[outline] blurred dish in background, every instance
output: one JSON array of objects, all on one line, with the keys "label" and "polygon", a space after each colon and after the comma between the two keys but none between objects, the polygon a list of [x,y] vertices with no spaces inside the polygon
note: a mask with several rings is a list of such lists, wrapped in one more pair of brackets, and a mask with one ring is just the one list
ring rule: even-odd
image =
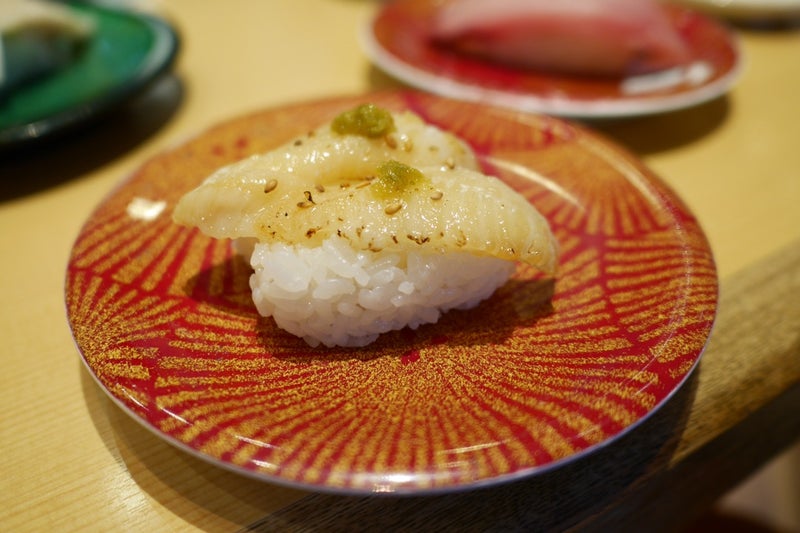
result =
[{"label": "blurred dish in background", "polygon": [[451,47],[442,46],[431,37],[440,5],[428,0],[399,0],[383,6],[362,33],[362,44],[369,57],[384,71],[411,85],[434,93],[466,100],[480,101],[527,111],[582,118],[621,117],[657,113],[690,107],[722,95],[736,82],[740,68],[741,58],[737,40],[726,26],[695,11],[670,5],[665,5],[665,21],[686,45],[687,61],[682,66],[627,76],[590,76],[560,71],[556,69],[540,70],[511,65],[463,53]]},{"label": "blurred dish in background", "polygon": [[26,84],[67,67],[85,51],[85,47],[95,30],[94,24],[92,20],[63,5],[42,0],[5,0],[0,6],[0,98],[5,97]]},{"label": "blurred dish in background", "polygon": [[[90,28],[82,37],[81,46],[69,57],[48,69],[40,69],[9,87],[0,100],[0,148],[8,148],[50,136],[93,119],[138,94],[157,78],[171,68],[178,50],[179,38],[171,26],[160,19],[133,12],[111,9],[90,3],[74,1],[59,5],[66,7]],[[44,55],[48,48],[36,44],[25,47],[28,52],[37,49]],[[42,66],[48,64],[47,57],[43,57]]]}]

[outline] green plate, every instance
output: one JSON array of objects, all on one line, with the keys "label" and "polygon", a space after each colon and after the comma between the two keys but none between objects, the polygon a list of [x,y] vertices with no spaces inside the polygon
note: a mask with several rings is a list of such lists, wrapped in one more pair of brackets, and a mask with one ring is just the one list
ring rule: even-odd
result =
[{"label": "green plate", "polygon": [[151,82],[171,67],[178,51],[179,39],[174,29],[162,20],[138,13],[116,10],[84,2],[67,2],[67,6],[95,20],[96,30],[86,49],[69,67],[15,91],[0,102],[0,147],[7,147],[46,137],[99,116],[142,91]]}]

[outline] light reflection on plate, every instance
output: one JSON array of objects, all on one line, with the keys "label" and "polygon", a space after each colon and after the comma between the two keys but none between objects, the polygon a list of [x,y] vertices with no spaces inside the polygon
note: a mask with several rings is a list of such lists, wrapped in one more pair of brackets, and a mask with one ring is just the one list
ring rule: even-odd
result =
[{"label": "light reflection on plate", "polygon": [[433,3],[426,0],[403,0],[384,4],[360,34],[363,49],[376,65],[389,74],[417,88],[445,96],[513,108],[524,111],[580,118],[613,118],[667,112],[700,104],[724,94],[738,79],[741,59],[737,39],[725,26],[696,12],[669,6],[670,19],[691,49],[693,62],[683,68],[627,79],[592,78],[516,69],[468,57],[431,44],[427,37]]},{"label": "light reflection on plate", "polygon": [[[297,104],[231,119],[148,161],[91,213],[72,250],[66,277],[66,301],[69,324],[90,374],[120,407],[164,440],[217,465],[267,481],[315,490],[342,493],[437,493],[489,485],[539,474],[592,452],[636,427],[667,401],[687,379],[701,356],[716,312],[717,280],[713,259],[702,230],[680,199],[630,154],[586,130],[560,120],[414,92],[391,92]],[[474,310],[449,312],[436,324],[387,334],[365,349],[313,349],[256,314],[248,285],[250,267],[229,245],[173,223],[170,215],[177,199],[217,167],[286,142],[364,100],[395,110],[408,109],[466,139],[475,149],[483,168],[519,191],[549,219],[562,251],[556,283],[521,265],[508,284]]]},{"label": "light reflection on plate", "polygon": [[682,4],[720,16],[743,20],[747,19],[754,20],[763,20],[800,19],[800,0],[679,0]]}]

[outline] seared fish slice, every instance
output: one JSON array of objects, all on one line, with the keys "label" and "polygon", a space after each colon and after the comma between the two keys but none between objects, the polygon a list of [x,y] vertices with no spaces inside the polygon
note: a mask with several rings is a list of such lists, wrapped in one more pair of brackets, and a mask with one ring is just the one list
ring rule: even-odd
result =
[{"label": "seared fish slice", "polygon": [[480,173],[471,150],[455,137],[423,123],[417,116],[408,113],[395,116],[396,132],[375,138],[333,131],[327,124],[300,142],[292,142],[269,153],[221,169],[181,199],[172,216],[180,224],[199,227],[204,233],[217,238],[254,238],[261,242],[316,247],[331,236],[346,240],[354,250],[447,253],[457,251],[524,262],[553,274],[558,248],[546,220],[526,199],[497,178]]}]

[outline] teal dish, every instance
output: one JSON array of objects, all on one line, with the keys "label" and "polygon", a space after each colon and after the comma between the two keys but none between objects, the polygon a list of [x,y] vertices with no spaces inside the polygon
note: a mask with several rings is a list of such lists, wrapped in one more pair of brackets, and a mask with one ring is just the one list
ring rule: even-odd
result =
[{"label": "teal dish", "polygon": [[0,147],[9,147],[50,136],[98,117],[141,92],[152,82],[172,67],[179,48],[179,38],[174,28],[163,20],[143,14],[113,9],[85,2],[72,1],[65,5],[95,20],[96,29],[84,51],[67,67],[16,90],[0,100]]}]

